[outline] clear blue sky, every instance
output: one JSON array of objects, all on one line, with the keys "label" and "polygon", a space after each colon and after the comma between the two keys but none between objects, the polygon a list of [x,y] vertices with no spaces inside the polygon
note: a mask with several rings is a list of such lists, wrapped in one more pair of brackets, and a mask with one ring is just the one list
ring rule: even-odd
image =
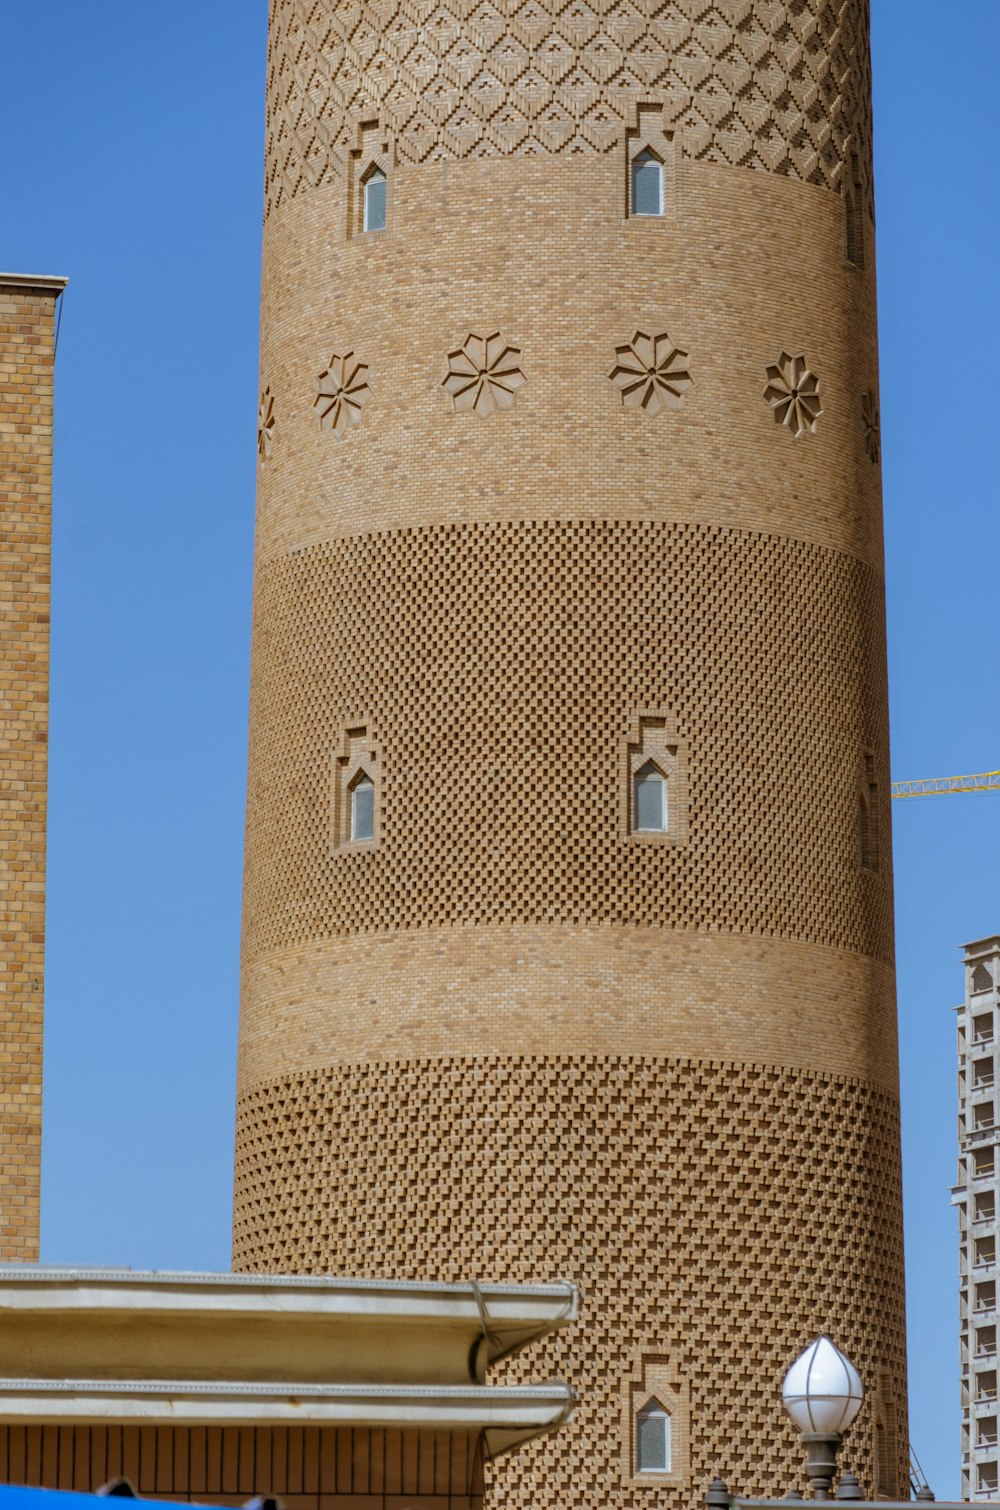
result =
[{"label": "clear blue sky", "polygon": [[[0,95],[0,267],[69,275],[57,370],[57,407],[43,1249],[47,1261],[227,1268],[228,1260],[253,506],[266,6],[264,0],[48,1],[44,7],[9,2],[3,18],[4,89]],[[894,774],[901,777],[1000,767],[993,549],[996,511],[998,179],[992,157],[1000,12],[996,0],[873,0],[881,350]],[[958,1492],[957,1240],[948,1194],[956,1166],[953,1007],[962,992],[957,945],[999,929],[1000,793],[894,805],[913,1441],[939,1498]]]}]

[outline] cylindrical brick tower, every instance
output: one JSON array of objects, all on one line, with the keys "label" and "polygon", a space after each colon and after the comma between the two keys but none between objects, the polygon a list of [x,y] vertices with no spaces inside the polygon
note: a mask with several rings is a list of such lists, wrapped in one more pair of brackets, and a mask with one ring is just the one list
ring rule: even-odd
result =
[{"label": "cylindrical brick tower", "polygon": [[907,1453],[867,5],[852,0],[271,0],[260,434],[235,1229],[237,1268],[406,1277],[579,1280],[586,1314],[547,1360],[582,1396],[574,1425],[495,1470],[508,1505],[689,1506],[718,1471],[744,1492],[781,1493],[803,1479],[801,1450],[779,1404],[782,1371],[814,1334],[825,1329],[859,1366],[869,1397],[842,1455],[871,1493],[904,1491]]}]

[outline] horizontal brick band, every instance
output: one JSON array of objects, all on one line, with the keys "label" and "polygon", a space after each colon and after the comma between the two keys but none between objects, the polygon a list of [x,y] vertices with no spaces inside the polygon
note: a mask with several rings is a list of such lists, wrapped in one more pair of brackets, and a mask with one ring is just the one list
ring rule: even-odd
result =
[{"label": "horizontal brick band", "polygon": [[[866,450],[862,395],[878,388],[875,277],[845,260],[844,204],[808,184],[701,163],[679,165],[670,212],[659,221],[622,218],[623,159],[571,156],[556,169],[544,158],[423,164],[394,176],[392,226],[375,236],[345,237],[335,227],[347,198],[331,185],[295,201],[266,229],[260,373],[270,453],[258,464],[257,564],[330,539],[408,526],[531,518],[635,517],[756,529],[843,550],[882,568],[881,474]],[[449,357],[473,333],[498,333],[519,350],[524,379],[511,408],[487,417],[456,410],[448,387]],[[668,336],[685,354],[691,381],[679,408],[654,415],[626,404],[611,377],[619,347],[638,331]],[[763,397],[769,369],[784,351],[803,357],[818,381],[822,414],[814,432],[796,440]],[[359,421],[343,432],[323,427],[322,375],[348,353],[366,368]]]},{"label": "horizontal brick band", "polygon": [[555,1042],[563,1053],[623,1053],[685,1055],[847,1075],[896,1089],[898,1079],[894,979],[891,967],[863,956],[811,944],[733,935],[548,924],[434,929],[323,940],[282,950],[247,963],[240,1032],[240,1085],[242,1090],[310,1065],[480,1054],[545,1052]]}]

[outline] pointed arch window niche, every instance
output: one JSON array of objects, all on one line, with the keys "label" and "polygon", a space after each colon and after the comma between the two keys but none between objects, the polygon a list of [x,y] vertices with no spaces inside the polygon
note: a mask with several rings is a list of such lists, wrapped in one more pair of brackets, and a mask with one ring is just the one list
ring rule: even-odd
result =
[{"label": "pointed arch window niche", "polygon": [[873,1403],[873,1443],[876,1477],[876,1487],[875,1498],[897,1500],[899,1493],[901,1478],[897,1429],[897,1415],[891,1377],[888,1370],[880,1367],[877,1372],[877,1380]]},{"label": "pointed arch window niche", "polygon": [[851,151],[848,158],[850,167],[849,179],[843,188],[845,215],[846,257],[849,263],[860,269],[865,267],[865,225],[864,186],[862,181],[858,153]]},{"label": "pointed arch window niche", "polygon": [[365,842],[375,840],[375,790],[373,778],[362,768],[356,775],[350,786],[350,838],[352,842]]},{"label": "pointed arch window niche", "polygon": [[348,154],[348,174],[346,216],[347,238],[381,234],[389,231],[391,222],[394,157],[394,144],[391,136],[378,121],[368,121],[356,128],[353,148]]},{"label": "pointed arch window niche", "polygon": [[636,832],[657,833],[666,833],[668,828],[668,807],[667,776],[651,759],[645,762],[633,776],[633,824]]},{"label": "pointed arch window niche", "polygon": [[669,1410],[654,1396],[637,1412],[635,1433],[636,1445],[636,1472],[666,1474],[671,1471],[671,1416]]},{"label": "pointed arch window niche", "polygon": [[689,1436],[690,1399],[688,1387],[668,1352],[650,1352],[633,1355],[629,1372],[623,1380],[622,1407],[622,1479],[626,1486],[652,1488],[667,1485],[690,1489]]},{"label": "pointed arch window niche", "polygon": [[859,859],[862,869],[877,874],[880,867],[879,822],[879,792],[873,752],[867,750],[862,752],[861,768],[857,797]]},{"label": "pointed arch window niche", "polygon": [[387,176],[381,167],[374,163],[369,169],[362,182],[362,228],[364,232],[381,231],[386,230],[387,220],[387,197],[388,187]]},{"label": "pointed arch window niche", "polygon": [[647,148],[643,148],[631,161],[631,196],[630,211],[632,215],[645,216],[660,216],[663,212],[663,162]]},{"label": "pointed arch window niche", "polygon": [[378,847],[381,836],[380,792],[381,780],[381,762],[375,741],[370,737],[370,724],[358,722],[345,728],[334,757],[331,802],[332,848],[336,851],[370,851]]},{"label": "pointed arch window niche", "polygon": [[673,132],[664,129],[664,106],[638,104],[633,110],[625,131],[625,218],[646,225],[661,223],[670,216],[676,205],[676,168]]},{"label": "pointed arch window niche", "polygon": [[671,715],[665,710],[646,710],[635,715],[628,735],[623,744],[623,780],[620,798],[620,836],[625,842],[678,845],[688,840],[688,780],[687,747]]}]

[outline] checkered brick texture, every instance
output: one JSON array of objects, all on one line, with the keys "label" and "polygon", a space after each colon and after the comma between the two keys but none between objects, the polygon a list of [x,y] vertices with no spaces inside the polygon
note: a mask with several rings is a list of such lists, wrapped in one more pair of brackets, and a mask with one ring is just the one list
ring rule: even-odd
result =
[{"label": "checkered brick texture", "polygon": [[[584,1287],[581,1322],[499,1370],[491,1378],[567,1377],[582,1396],[573,1427],[494,1468],[495,1502],[529,1509],[580,1504],[689,1510],[719,1471],[743,1493],[777,1495],[804,1481],[802,1451],[779,1403],[782,1373],[811,1335],[827,1329],[870,1381],[887,1368],[905,1421],[904,1329],[897,1104],[894,1097],[846,1078],[760,1066],[649,1058],[489,1057],[323,1069],[257,1086],[239,1104],[235,1265],[246,1270],[526,1281],[574,1276]],[[686,1488],[650,1490],[623,1487],[620,1418],[622,1381],[634,1356],[645,1351],[670,1355],[691,1391],[691,1482]],[[872,1484],[872,1420],[869,1404],[845,1441],[843,1463]],[[905,1483],[905,1434],[899,1445],[901,1483]]]},{"label": "checkered brick texture", "polygon": [[[838,552],[747,531],[601,519],[396,531],[304,549],[261,568],[256,593],[245,930],[248,957],[328,936],[462,924],[559,922],[732,932],[817,942],[892,961],[892,922],[888,856],[878,876],[861,870],[855,829],[860,749],[877,750],[883,803],[888,804],[882,587],[872,569]],[[623,746],[637,711],[669,709],[690,752],[689,842],[675,847],[629,847],[618,830]],[[363,718],[381,749],[381,842],[375,852],[342,852],[330,834],[335,752],[348,717]]]}]

